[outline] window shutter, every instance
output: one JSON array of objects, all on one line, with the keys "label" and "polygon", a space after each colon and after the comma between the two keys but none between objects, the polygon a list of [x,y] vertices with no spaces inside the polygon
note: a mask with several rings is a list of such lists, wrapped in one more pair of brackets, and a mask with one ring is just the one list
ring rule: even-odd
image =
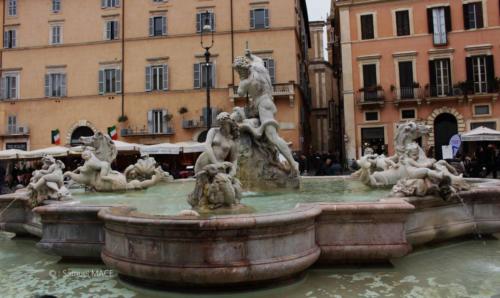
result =
[{"label": "window shutter", "polygon": [[445,16],[445,20],[446,32],[448,32],[452,31],[451,14],[451,10],[449,6],[445,6],[447,7],[444,7]]},{"label": "window shutter", "polygon": [[200,69],[200,65],[201,64],[198,63],[194,64],[194,88],[200,88],[201,86],[200,76],[201,74]]},{"label": "window shutter", "polygon": [[122,86],[121,73],[121,69],[115,69],[115,87],[116,93],[121,93],[122,91]]},{"label": "window shutter", "polygon": [[51,95],[51,89],[50,91],[51,83],[51,78],[50,74],[46,74],[45,77],[45,97],[50,97]]},{"label": "window shutter", "polygon": [[151,134],[153,131],[153,110],[149,110],[147,114],[147,120],[148,130]]},{"label": "window shutter", "polygon": [[149,19],[149,36],[154,36],[154,19],[155,18],[151,17]]},{"label": "window shutter", "polygon": [[118,39],[119,37],[119,22],[117,21],[113,21],[114,39]]},{"label": "window shutter", "polygon": [[101,95],[105,93],[104,86],[104,78],[105,80],[104,70],[99,70],[99,77],[98,82],[99,94]]},{"label": "window shutter", "polygon": [[275,81],[275,64],[274,59],[268,59],[268,68],[271,80],[271,81],[274,85]]},{"label": "window shutter", "polygon": [[430,60],[429,63],[429,79],[430,87],[429,85],[430,96],[433,97],[437,96],[437,89],[436,84],[437,86],[436,75],[436,64],[434,60]]},{"label": "window shutter", "polygon": [[166,133],[167,131],[167,127],[168,123],[167,119],[168,111],[164,109],[162,111],[162,133]]},{"label": "window shutter", "polygon": [[494,60],[493,55],[487,55],[485,61],[486,59],[486,73],[487,77],[488,91],[489,93],[493,93],[495,90],[496,84],[495,77]]},{"label": "window shutter", "polygon": [[4,31],[4,35],[3,46],[4,48],[8,48],[8,31]]},{"label": "window shutter", "polygon": [[12,76],[11,79],[11,83],[10,90],[11,98],[16,99],[18,98],[17,89],[18,77],[16,76]]},{"label": "window shutter", "polygon": [[269,11],[268,9],[264,9],[265,26],[267,28],[269,28]]},{"label": "window shutter", "polygon": [[466,67],[467,89],[473,88],[474,77],[473,74],[473,57],[466,57]]},{"label": "window shutter", "polygon": [[116,2],[115,3],[115,7],[119,7],[120,5],[120,0],[115,0]]},{"label": "window shutter", "polygon": [[168,90],[168,65],[164,64],[163,67],[163,90]]},{"label": "window shutter", "polygon": [[5,99],[6,97],[6,85],[5,87],[6,83],[6,78],[0,78],[0,99]]},{"label": "window shutter", "polygon": [[479,28],[483,28],[484,26],[483,10],[482,6],[482,2],[478,2],[472,5],[475,5],[476,13],[476,27]]},{"label": "window shutter", "polygon": [[167,35],[167,18],[168,17],[164,16],[162,18],[162,35]]},{"label": "window shutter", "polygon": [[205,107],[202,108],[203,121],[205,125],[207,124],[208,120],[208,109]]},{"label": "window shutter", "polygon": [[464,29],[466,30],[470,29],[469,10],[469,5],[467,4],[463,4],[463,13],[464,25]]},{"label": "window shutter", "polygon": [[215,63],[211,63],[210,65],[210,69],[211,73],[210,74],[210,78],[211,88],[215,88],[216,84],[216,65]]},{"label": "window shutter", "polygon": [[11,33],[12,31],[11,35],[12,33],[11,38],[11,46],[12,48],[16,48],[17,44],[16,36],[17,32],[16,30],[12,30]]},{"label": "window shutter", "polygon": [[447,67],[448,77],[449,91],[449,95],[453,95],[453,81],[451,67],[451,60],[449,59],[445,59]]},{"label": "window shutter", "polygon": [[145,90],[147,91],[151,91],[152,87],[152,67],[150,66],[146,66],[145,71]]},{"label": "window shutter", "polygon": [[202,23],[201,25],[202,21],[202,16],[201,18],[202,14],[201,13],[197,13],[196,16],[196,30],[197,32],[201,32],[202,28]]},{"label": "window shutter", "polygon": [[434,32],[433,12],[433,10],[432,8],[428,8],[427,11],[427,17],[428,29],[428,33],[433,34]]},{"label": "window shutter", "polygon": [[107,6],[107,0],[101,0],[101,8],[106,8]]},{"label": "window shutter", "polygon": [[112,22],[111,21],[107,21],[106,24],[106,40],[111,40],[111,29],[112,31],[111,26]]},{"label": "window shutter", "polygon": [[255,13],[253,9],[251,10],[250,11],[250,27],[251,29],[255,29]]},{"label": "window shutter", "polygon": [[216,31],[215,15],[216,14],[212,12],[211,14],[210,12],[210,17],[212,29],[212,31]]},{"label": "window shutter", "polygon": [[61,74],[61,97],[66,97],[67,95],[67,75],[65,74]]}]

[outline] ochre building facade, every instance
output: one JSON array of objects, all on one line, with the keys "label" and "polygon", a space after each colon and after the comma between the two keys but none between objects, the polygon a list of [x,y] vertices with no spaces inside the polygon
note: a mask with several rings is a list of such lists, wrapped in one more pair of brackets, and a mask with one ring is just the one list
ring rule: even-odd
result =
[{"label": "ochre building facade", "polygon": [[[301,150],[303,146],[303,124],[306,118],[304,109],[308,94],[307,55],[309,40],[307,12],[305,1],[285,0],[276,1],[156,0],[90,0],[80,1],[58,0],[0,0],[3,10],[3,46],[1,58],[0,146],[4,149],[16,148],[32,150],[52,146],[52,132],[59,131],[62,145],[77,143],[78,136],[115,127],[120,140],[136,143],[151,144],[167,142],[198,141],[206,130],[206,72],[210,72],[211,102],[213,117],[220,111],[231,111],[235,105],[243,105],[246,100],[235,95],[239,76],[231,69],[234,56],[242,55],[247,46],[256,54],[264,59],[273,79],[275,101],[279,111],[277,115],[283,138],[290,142],[293,150]],[[205,25],[210,25],[213,31],[214,44],[211,50],[211,64],[207,69],[200,41],[200,32]],[[211,32],[204,32],[205,43],[210,43]]]}]

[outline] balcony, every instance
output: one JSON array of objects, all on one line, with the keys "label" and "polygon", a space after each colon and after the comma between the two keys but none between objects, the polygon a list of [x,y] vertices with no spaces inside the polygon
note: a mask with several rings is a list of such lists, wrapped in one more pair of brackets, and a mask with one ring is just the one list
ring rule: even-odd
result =
[{"label": "balcony", "polygon": [[121,136],[124,137],[146,137],[165,136],[174,135],[175,131],[172,127],[168,126],[163,128],[163,131],[156,132],[151,129],[147,129],[146,127],[140,128],[125,128],[121,129]]},{"label": "balcony", "polygon": [[[202,119],[198,120],[183,120],[182,123],[182,128],[186,129],[190,129],[203,128],[207,127],[207,126],[204,120]],[[202,116],[201,118],[203,118]]]},{"label": "balcony", "polygon": [[20,137],[29,136],[29,127],[27,126],[9,126],[5,132],[2,136],[7,137]]},{"label": "balcony", "polygon": [[459,82],[452,87],[446,86],[439,86],[427,85],[425,93],[426,100],[428,103],[440,101],[453,100],[457,100],[460,102],[466,100],[471,103],[475,99],[490,99],[495,103],[499,96],[499,87],[497,82],[493,82],[485,83],[480,86],[471,82]]},{"label": "balcony", "polygon": [[400,104],[411,103],[415,103],[419,105],[420,105],[424,96],[424,92],[423,92],[422,88],[419,87],[416,83],[414,87],[405,87],[395,88],[394,86],[390,86],[393,93],[394,98],[395,98],[394,102],[395,106],[399,106]]},{"label": "balcony", "polygon": [[361,89],[356,93],[357,103],[360,108],[365,108],[376,106],[383,107],[385,103],[385,99],[386,99],[384,90],[379,86],[378,87],[371,89],[366,90],[363,88]]},{"label": "balcony", "polygon": [[[291,106],[295,105],[294,104],[295,98],[295,92],[294,83],[295,82],[291,81],[288,83],[273,84],[273,97],[277,98],[288,97],[290,105]],[[238,86],[231,86],[230,84],[229,89],[229,97],[232,103],[236,99],[241,99],[246,97],[242,97],[237,94]]]}]

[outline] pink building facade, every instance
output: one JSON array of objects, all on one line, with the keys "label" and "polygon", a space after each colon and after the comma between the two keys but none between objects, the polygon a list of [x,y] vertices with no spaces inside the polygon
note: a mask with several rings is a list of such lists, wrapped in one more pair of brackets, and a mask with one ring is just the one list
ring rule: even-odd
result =
[{"label": "pink building facade", "polygon": [[421,141],[424,148],[435,153],[436,158],[441,158],[441,146],[447,145],[454,134],[466,132],[480,125],[500,130],[499,78],[500,72],[500,5],[498,0],[426,0],[389,1],[385,0],[342,0],[332,2],[339,25],[336,29],[341,49],[342,73],[346,150],[348,159],[360,157],[366,147],[372,147],[379,153],[394,154],[393,136],[398,124],[410,120],[428,124],[434,128],[433,133]]}]

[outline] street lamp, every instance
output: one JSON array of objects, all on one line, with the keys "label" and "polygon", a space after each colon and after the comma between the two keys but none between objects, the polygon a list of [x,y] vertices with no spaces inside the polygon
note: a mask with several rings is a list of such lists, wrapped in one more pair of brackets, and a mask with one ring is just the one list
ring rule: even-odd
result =
[{"label": "street lamp", "polygon": [[[201,14],[201,26],[202,26],[200,34],[201,41],[200,42],[201,46],[205,49],[205,60],[206,82],[206,96],[207,118],[207,130],[211,129],[212,123],[212,115],[210,97],[211,78],[210,71],[211,73],[210,63],[210,59],[211,55],[209,50],[213,47],[214,41],[214,30],[212,30],[211,15],[209,11],[207,11]],[[207,33],[210,33],[211,41],[204,40],[208,38]]]}]

